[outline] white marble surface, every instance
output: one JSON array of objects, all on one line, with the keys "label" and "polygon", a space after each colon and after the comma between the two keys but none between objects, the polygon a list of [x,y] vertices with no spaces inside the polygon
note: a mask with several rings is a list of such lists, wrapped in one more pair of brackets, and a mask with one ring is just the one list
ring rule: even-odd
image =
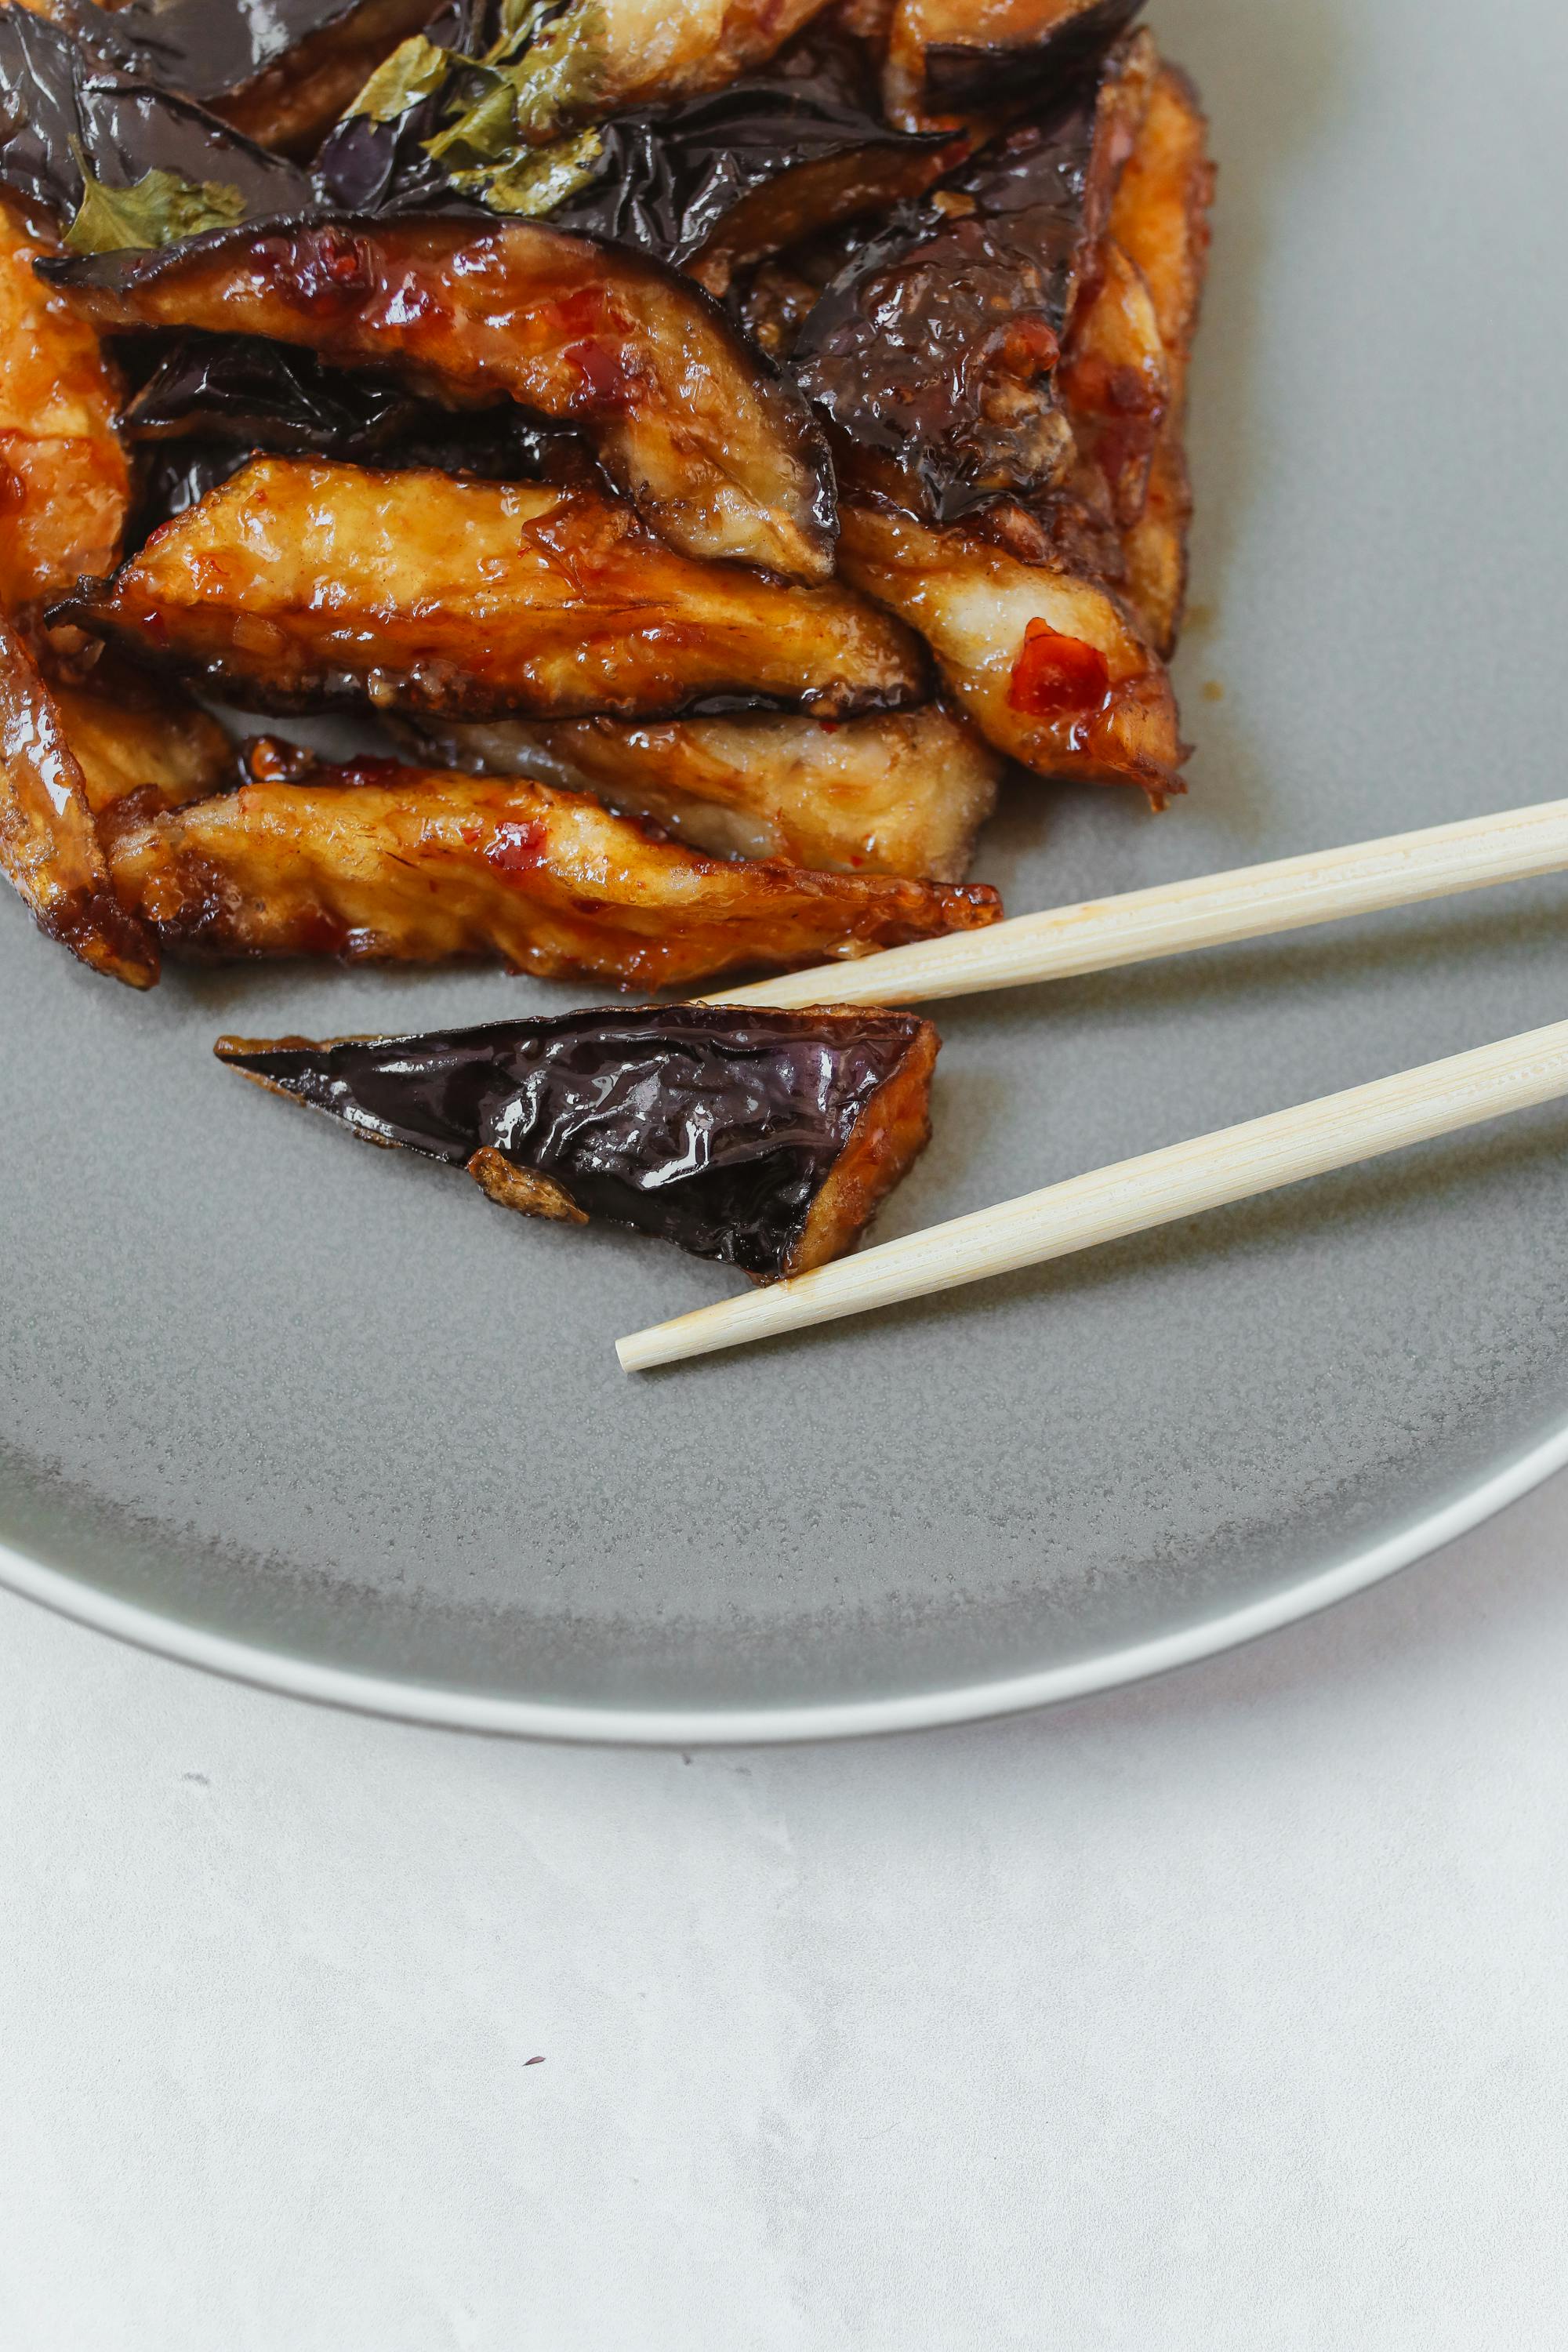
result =
[{"label": "white marble surface", "polygon": [[1121,2352],[1542,2347],[1568,2340],[1563,2169],[1568,2141],[1568,1484],[1561,1481],[1444,1555],[1324,1620],[1157,1685],[1016,1725],[841,1749],[680,1757],[521,1748],[340,1717],[205,1679],[0,1598],[0,2338],[8,2352]]}]

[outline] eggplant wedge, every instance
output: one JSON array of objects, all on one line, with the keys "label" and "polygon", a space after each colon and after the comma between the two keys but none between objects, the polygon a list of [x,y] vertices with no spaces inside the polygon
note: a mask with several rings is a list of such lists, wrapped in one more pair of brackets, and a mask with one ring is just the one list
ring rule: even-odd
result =
[{"label": "eggplant wedge", "polygon": [[60,728],[80,771],[87,801],[102,838],[110,838],[116,826],[224,791],[239,780],[236,748],[216,720],[163,680],[153,681],[110,656],[96,664],[82,681],[52,678],[48,688]]},{"label": "eggplant wedge", "polygon": [[420,962],[483,956],[541,977],[588,974],[645,990],[695,983],[737,969],[788,969],[994,922],[1002,909],[994,890],[710,860],[605,810],[595,800],[520,779],[489,780],[374,761],[310,773],[300,781],[261,782],[116,829],[109,845],[116,890],[168,953],[222,960],[308,955]]},{"label": "eggplant wedge", "polygon": [[816,26],[767,70],[661,110],[616,117],[574,145],[576,184],[544,211],[552,226],[637,247],[685,269],[717,296],[726,293],[733,274],[844,220],[869,211],[883,213],[918,195],[960,159],[964,145],[939,133],[916,135],[896,131],[882,119],[863,47]]},{"label": "eggplant wedge", "polygon": [[94,0],[48,0],[46,11],[108,66],[206,107],[262,145],[309,153],[361,86],[373,67],[429,16],[431,0],[270,0],[263,9],[242,0],[128,0],[113,9],[94,5]]},{"label": "eggplant wedge", "polygon": [[1138,15],[1142,0],[894,0],[888,31],[884,91],[889,117],[912,129],[931,120],[1006,105],[1034,92],[1058,88],[1105,51]]},{"label": "eggplant wedge", "polygon": [[771,58],[824,8],[826,0],[684,0],[674,8],[665,0],[569,0],[534,11],[521,38],[507,42],[492,65],[511,77],[520,111],[541,142],[562,129],[626,112],[640,105],[718,89]]},{"label": "eggplant wedge", "polygon": [[1108,237],[1097,254],[1095,278],[1077,307],[1059,373],[1063,411],[1071,429],[1077,458],[1072,485],[1120,530],[1132,524],[1144,510],[1153,456],[1175,395],[1154,304],[1147,282],[1119,245]]},{"label": "eggplant wedge", "polygon": [[664,715],[712,703],[800,706],[831,717],[920,700],[924,664],[909,634],[841,584],[802,590],[733,566],[692,562],[642,529],[626,507],[590,490],[456,478],[444,473],[375,471],[303,459],[262,457],[161,529],[108,583],[85,584],[50,614],[201,679],[231,700],[273,711],[341,707],[459,717]]},{"label": "eggplant wedge", "polygon": [[614,809],[650,818],[677,838],[718,856],[776,859],[813,868],[960,881],[967,871],[976,832],[994,806],[1002,762],[974,732],[939,704],[914,710],[837,723],[794,717],[752,716],[627,725],[602,719],[542,724],[504,721],[421,730],[441,757],[484,772],[530,775],[559,787],[592,793]]},{"label": "eggplant wedge", "polygon": [[759,1283],[803,1273],[849,1252],[930,1139],[930,1085],[940,1040],[931,1023],[909,1013],[828,1007],[796,1013],[718,1005],[588,1011],[415,1036],[322,1041],[219,1039],[217,1058],[263,1087],[331,1116],[362,1141],[413,1150],[468,1172],[498,1204],[555,1222],[615,1223],[742,1270]]},{"label": "eggplant wedge", "polygon": [[1146,36],[1121,44],[1096,75],[1072,85],[1065,96],[948,177],[926,203],[906,209],[852,257],[804,321],[791,357],[792,373],[833,427],[853,486],[890,499],[924,521],[954,522],[995,499],[1037,497],[1067,477],[1078,453],[1056,379],[1068,322],[1089,273],[1148,98],[1154,57]]},{"label": "eggplant wedge", "polygon": [[459,406],[508,395],[536,414],[583,429],[608,472],[670,544],[689,556],[742,561],[809,582],[831,576],[834,498],[831,464],[804,400],[752,352],[702,290],[646,258],[546,227],[435,219],[304,225],[206,236],[163,253],[107,255],[51,267],[100,331],[157,328],[258,335],[310,349],[333,366],[386,368]]},{"label": "eggplant wedge", "polygon": [[924,635],[949,689],[994,747],[1039,773],[1056,778],[1138,784],[1157,806],[1183,787],[1176,772],[1184,755],[1169,676],[1131,613],[1100,581],[1057,567],[1023,562],[1002,548],[961,530],[934,531],[902,515],[861,506],[844,508],[840,563],[846,577]]},{"label": "eggplant wedge", "polygon": [[92,331],[62,296],[46,288],[34,272],[33,261],[52,249],[47,236],[32,234],[15,202],[0,197],[0,604],[8,609],[66,590],[80,574],[101,574],[116,562],[132,489],[126,456],[114,428],[121,390]]},{"label": "eggplant wedge", "polygon": [[[643,251],[689,270],[713,293],[724,293],[732,272],[868,207],[885,210],[921,191],[959,158],[947,134],[900,132],[882,118],[875,73],[867,47],[832,26],[815,26],[770,64],[710,91],[628,111],[539,147],[522,88],[515,91],[512,120],[497,125],[498,72],[464,56],[452,41],[411,43],[368,86],[330,138],[317,165],[323,194],[339,212],[402,213],[476,205],[500,215],[521,214]],[[464,132],[465,92],[472,131]]]},{"label": "eggplant wedge", "polygon": [[202,108],[137,76],[117,73],[59,26],[15,5],[0,6],[0,184],[55,218],[76,253],[163,244],[217,223],[307,211],[315,199],[311,182],[296,165],[265,151]]},{"label": "eggplant wedge", "polygon": [[[253,337],[211,337],[193,333],[174,338],[120,415],[120,433],[139,450],[138,497],[126,540],[138,549],[157,526],[184,511],[240,470],[254,452],[321,455],[360,465],[402,469],[430,468],[487,479],[542,481],[601,488],[604,481],[585,446],[571,433],[540,427],[506,399],[475,410],[452,410],[379,374],[331,370],[310,352]],[[105,571],[101,564],[77,566],[78,571]]]},{"label": "eggplant wedge", "polygon": [[67,946],[88,966],[138,988],[151,987],[159,978],[158,950],[142,922],[119,903],[99,835],[86,777],[31,651],[10,619],[0,612],[0,866],[46,934]]},{"label": "eggplant wedge", "polygon": [[1118,187],[1110,235],[1142,276],[1152,306],[1165,363],[1169,394],[1153,445],[1142,511],[1125,527],[1124,541],[1128,598],[1142,616],[1156,646],[1168,656],[1179,626],[1185,583],[1187,531],[1193,509],[1184,448],[1184,393],[1205,272],[1215,174],[1208,156],[1205,121],[1190,82],[1178,69],[1166,66],[1156,79],[1140,137]]}]

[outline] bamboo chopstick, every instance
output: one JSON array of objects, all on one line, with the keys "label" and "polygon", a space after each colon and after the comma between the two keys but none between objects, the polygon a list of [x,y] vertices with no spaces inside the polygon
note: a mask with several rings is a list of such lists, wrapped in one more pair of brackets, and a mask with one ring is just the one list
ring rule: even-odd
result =
[{"label": "bamboo chopstick", "polygon": [[1018,917],[991,927],[816,968],[710,996],[703,1001],[799,1007],[824,1003],[896,1005],[1063,978],[1320,923],[1568,868],[1568,799],[1557,801]]},{"label": "bamboo chopstick", "polygon": [[1090,1172],[848,1257],[784,1283],[718,1303],[618,1341],[622,1370],[640,1370],[947,1288],[1046,1261],[1321,1174],[1568,1093],[1568,1024],[1565,1021]]}]

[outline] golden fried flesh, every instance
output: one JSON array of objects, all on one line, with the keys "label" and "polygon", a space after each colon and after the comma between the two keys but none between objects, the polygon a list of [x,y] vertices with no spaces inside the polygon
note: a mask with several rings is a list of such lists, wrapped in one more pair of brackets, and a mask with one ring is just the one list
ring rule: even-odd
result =
[{"label": "golden fried flesh", "polygon": [[134,912],[122,908],[111,883],[96,826],[87,780],[33,656],[13,623],[0,612],[0,866],[43,929],[92,968],[139,988],[153,985],[160,973],[156,947]]},{"label": "golden fried flesh", "polygon": [[1183,752],[1170,678],[1126,606],[1093,579],[1021,560],[958,529],[934,530],[892,511],[856,505],[844,509],[840,562],[846,576],[919,630],[932,648],[948,688],[993,746],[1039,773],[1058,778],[1140,784],[1156,803],[1182,787],[1176,774]]},{"label": "golden fried flesh", "polygon": [[54,249],[47,239],[32,234],[14,203],[0,198],[0,603],[8,608],[68,589],[79,574],[105,572],[115,560],[129,503],[130,487],[127,458],[113,429],[119,389],[100,353],[96,334],[63,295],[44,286],[33,270],[34,259]]},{"label": "golden fried flesh", "polygon": [[599,117],[637,102],[716,89],[770,57],[825,5],[825,0],[686,0],[673,8],[667,0],[578,0],[574,15],[581,24],[580,41],[595,54],[595,68],[582,111]]},{"label": "golden fried flesh", "polygon": [[260,335],[312,350],[330,364],[396,369],[423,391],[464,404],[503,394],[590,434],[608,473],[671,545],[696,558],[742,560],[804,581],[826,580],[832,572],[833,478],[805,399],[747,349],[716,307],[693,285],[635,254],[529,223],[429,219],[237,228],[158,255],[105,255],[70,264],[61,274],[86,317],[100,328],[177,327]]},{"label": "golden fried flesh", "polygon": [[235,749],[218,723],[165,680],[153,682],[111,659],[101,662],[83,685],[54,681],[49,691],[63,732],[80,770],[89,806],[97,819],[176,806],[224,789],[237,774]]},{"label": "golden fried flesh", "polygon": [[438,728],[430,739],[459,764],[495,773],[525,773],[566,788],[589,791],[614,808],[647,817],[690,845],[726,856],[776,859],[819,869],[960,880],[967,870],[975,833],[994,805],[1002,761],[972,730],[938,704],[919,709],[836,723],[792,716],[760,715],[628,724],[602,719],[546,723],[506,721]]},{"label": "golden fried flesh", "polygon": [[905,631],[845,587],[794,588],[735,566],[700,563],[676,553],[642,528],[625,506],[589,490],[457,478],[440,472],[379,472],[310,460],[262,458],[162,528],[108,584],[65,608],[72,619],[203,678],[233,699],[271,710],[342,705],[466,717],[670,714],[715,696],[800,704],[834,716],[917,699],[923,672],[919,650]]},{"label": "golden fried flesh", "polygon": [[1154,312],[1168,377],[1169,395],[1154,442],[1143,509],[1123,531],[1128,597],[1141,614],[1157,648],[1168,655],[1179,627],[1186,570],[1186,535],[1193,509],[1183,437],[1186,378],[1201,300],[1209,240],[1208,215],[1215,177],[1207,152],[1205,122],[1191,84],[1178,69],[1166,66],[1157,78],[1140,136],[1121,180],[1112,213],[1111,236],[1144,279]]},{"label": "golden fried flesh", "polygon": [[110,845],[115,888],[168,951],[222,959],[311,955],[428,962],[460,957],[489,957],[538,976],[591,975],[646,990],[703,982],[736,969],[785,969],[992,923],[1002,912],[994,890],[716,861],[656,836],[590,799],[521,780],[489,780],[372,761],[281,782],[259,782],[125,826]]}]

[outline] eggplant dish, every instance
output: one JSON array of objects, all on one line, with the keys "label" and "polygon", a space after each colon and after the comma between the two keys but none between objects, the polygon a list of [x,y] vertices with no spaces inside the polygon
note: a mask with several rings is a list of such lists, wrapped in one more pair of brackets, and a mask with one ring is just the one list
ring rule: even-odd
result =
[{"label": "eggplant dish", "polygon": [[[1181,623],[1191,501],[1184,429],[1214,178],[1197,96],[1121,0],[0,0],[0,866],[40,929],[93,970],[143,989],[181,959],[458,960],[645,992],[857,955],[996,920],[996,892],[965,876],[1001,783],[1037,795],[1039,780],[1133,785],[1156,810],[1183,790],[1183,735],[1168,668]],[[934,1033],[903,1015],[565,1015],[435,1039],[225,1048],[226,1059],[374,1135],[468,1166],[492,1197],[541,1214],[640,1225],[769,1279],[847,1248],[923,1140]],[[290,722],[337,714],[335,765],[289,738]],[[701,1176],[672,1174],[700,1129]]]}]

